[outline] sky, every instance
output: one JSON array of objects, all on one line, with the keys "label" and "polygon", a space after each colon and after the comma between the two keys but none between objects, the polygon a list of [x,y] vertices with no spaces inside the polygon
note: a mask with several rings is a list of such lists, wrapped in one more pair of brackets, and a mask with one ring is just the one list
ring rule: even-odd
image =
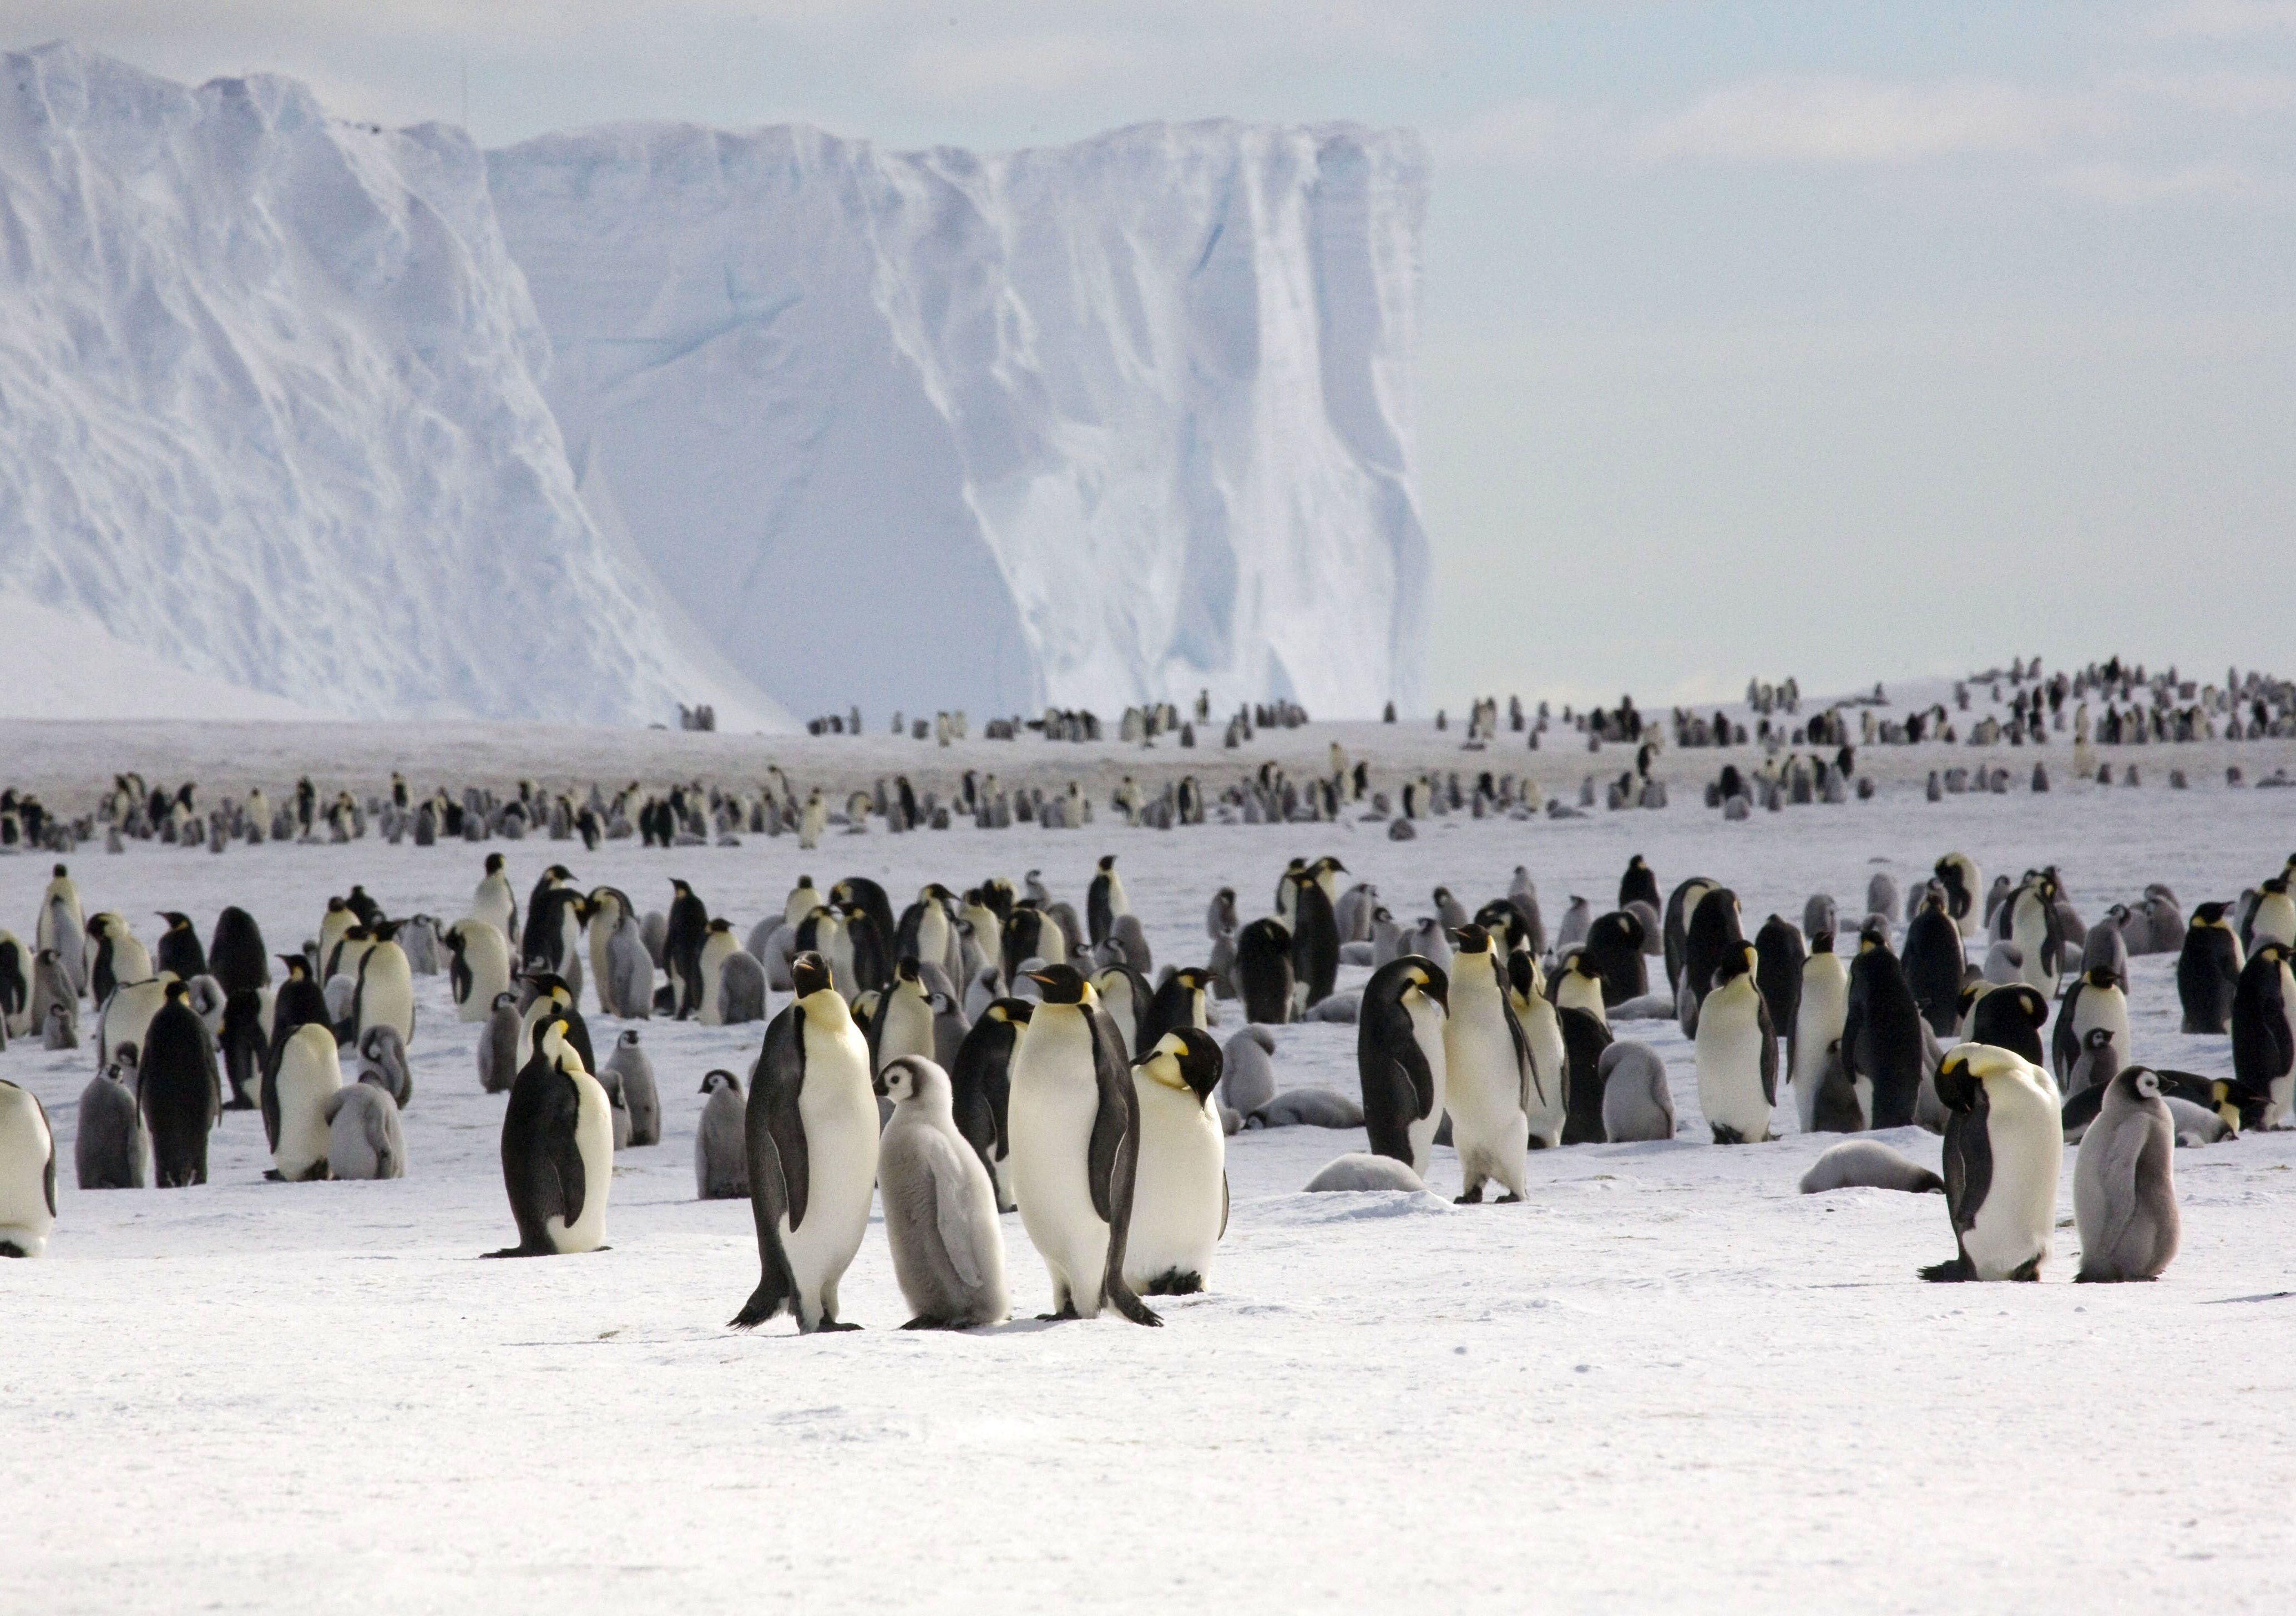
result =
[{"label": "sky", "polygon": [[1791,673],[1813,691],[2043,654],[2051,663],[2120,653],[2219,677],[2226,661],[2296,670],[2296,0],[2088,0],[2084,4],[1543,4],[1538,0],[1013,0],[925,5],[862,0],[14,0],[0,12],[0,45],[68,37],[186,82],[259,69],[306,78],[338,112],[380,122],[466,121],[484,144],[614,119],[673,119],[731,125],[802,120],[898,146],[1053,144],[1144,119],[1349,120],[1419,129],[1434,158],[1416,411],[1420,491],[1437,569],[1427,685],[1431,703],[1486,691],[1703,700]]}]

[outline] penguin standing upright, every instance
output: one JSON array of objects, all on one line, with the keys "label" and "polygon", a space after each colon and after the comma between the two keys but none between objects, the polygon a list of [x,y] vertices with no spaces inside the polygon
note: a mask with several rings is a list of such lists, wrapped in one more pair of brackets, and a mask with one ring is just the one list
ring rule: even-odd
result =
[{"label": "penguin standing upright", "polygon": [[373,941],[359,960],[352,1016],[354,1038],[364,1038],[372,1029],[387,1028],[397,1034],[402,1045],[412,1044],[415,1018],[411,964],[396,937],[397,923],[383,920],[372,928]]},{"label": "penguin standing upright", "polygon": [[2266,942],[2276,942],[2284,947],[2296,948],[2296,896],[2292,896],[2290,874],[2285,871],[2261,882],[2255,905],[2248,911],[2243,943],[2251,948]]},{"label": "penguin standing upright", "polygon": [[86,932],[95,946],[89,964],[89,988],[99,1005],[119,987],[152,980],[155,974],[149,953],[129,930],[122,915],[105,911],[89,918]]},{"label": "penguin standing upright", "polygon": [[894,1107],[881,1140],[878,1166],[886,1228],[898,1284],[913,1313],[907,1329],[958,1329],[1000,1323],[1010,1315],[1004,1248],[995,1193],[988,1173],[955,1126],[948,1075],[939,1065],[918,1055],[898,1057],[879,1075],[879,1091]]},{"label": "penguin standing upright", "polygon": [[155,1185],[162,1189],[207,1183],[209,1134],[221,1115],[221,1086],[213,1043],[203,1022],[189,1005],[184,984],[171,980],[164,985],[164,1004],[154,1013],[140,1040],[138,1090],[143,1112],[153,1141]]},{"label": "penguin standing upright", "polygon": [[1754,942],[1758,956],[1757,982],[1769,1011],[1773,1026],[1780,1035],[1791,1038],[1797,1018],[1806,952],[1800,930],[1774,912],[1758,931]]},{"label": "penguin standing upright", "polygon": [[1987,915],[1978,900],[1982,886],[1981,874],[1976,863],[1967,854],[1953,852],[1938,860],[1933,868],[1934,878],[1945,891],[1944,909],[1962,939],[1980,936]]},{"label": "penguin standing upright", "polygon": [[1364,989],[1357,1016],[1357,1065],[1368,1140],[1372,1152],[1406,1163],[1423,1178],[1429,1165],[1432,1141],[1445,1113],[1446,1059],[1443,1029],[1448,1011],[1448,978],[1425,957],[1409,954],[1382,965]]},{"label": "penguin standing upright", "polygon": [[1458,930],[1444,1032],[1446,1060],[1445,1100],[1464,1177],[1460,1203],[1480,1202],[1485,1182],[1496,1178],[1505,1189],[1500,1203],[1521,1202],[1526,1190],[1530,1112],[1549,1110],[1550,1099],[1560,1100],[1560,1071],[1549,1077],[1536,1071],[1528,1042],[1509,1001],[1504,964],[1488,931],[1472,923]]},{"label": "penguin standing upright", "polygon": [[1777,1046],[1767,1005],[1757,982],[1758,952],[1752,946],[1742,944],[1734,954],[1725,955],[1714,966],[1712,982],[1698,1016],[1695,1040],[1696,1067],[1701,1106],[1717,1144],[1764,1143],[1771,1137],[1770,1119],[1776,1094]]},{"label": "penguin standing upright", "polygon": [[86,992],[88,986],[85,951],[86,921],[78,890],[65,864],[53,865],[51,880],[44,891],[35,927],[34,953],[53,949],[65,976],[71,984],[75,997]]},{"label": "penguin standing upright", "polygon": [[2061,972],[2064,940],[2056,881],[2046,870],[2030,875],[2005,898],[1997,917],[1996,935],[2015,946],[2021,953],[2021,980],[2054,997]]},{"label": "penguin standing upright", "polygon": [[558,1014],[537,1028],[531,1056],[514,1081],[504,1118],[500,1150],[505,1185],[520,1238],[518,1244],[487,1254],[497,1258],[576,1254],[602,1249],[612,1172],[612,1126],[610,1099],[568,1039],[569,1021]]},{"label": "penguin standing upright", "polygon": [[991,1000],[968,1030],[948,1070],[951,1075],[953,1115],[959,1131],[980,1156],[995,1185],[1000,1211],[1013,1210],[1008,1148],[1009,1074],[1012,1060],[1031,1017],[1033,1007],[1026,999],[1004,997]]},{"label": "penguin standing upright", "polygon": [[639,918],[627,893],[613,886],[592,888],[580,909],[586,933],[592,978],[602,1013],[628,1019],[642,1019],[651,1015],[652,991],[651,959],[644,955]]},{"label": "penguin standing upright", "polygon": [[866,1230],[877,1169],[880,1117],[865,1042],[822,957],[808,951],[792,960],[793,1000],[771,1021],[751,1075],[745,1121],[751,1206],[760,1259],[760,1280],[731,1325],[748,1330],[789,1310],[803,1333],[858,1328],[838,1320],[838,1286]]},{"label": "penguin standing upright", "polygon": [[1295,1009],[1300,1013],[1316,1005],[1332,992],[1339,962],[1340,942],[1332,904],[1318,870],[1311,869],[1294,879],[1298,889],[1292,900],[1292,955]]},{"label": "penguin standing upright", "polygon": [[1833,947],[1834,933],[1831,928],[1813,933],[1811,950],[1801,970],[1800,990],[1789,1041],[1789,1063],[1800,1131],[1815,1132],[1818,1094],[1829,1070],[1840,1066],[1841,1043],[1847,1022],[1849,972]]},{"label": "penguin standing upright", "polygon": [[697,1021],[704,1026],[725,1025],[726,1019],[721,999],[721,980],[726,961],[740,949],[730,921],[721,915],[709,920],[696,961],[700,977]]},{"label": "penguin standing upright", "polygon": [[1086,921],[1089,941],[1095,947],[1110,939],[1117,916],[1130,913],[1129,904],[1121,881],[1115,872],[1116,855],[1101,856],[1087,891]]},{"label": "penguin standing upright", "polygon": [[135,1070],[121,1060],[108,1063],[84,1088],[78,1099],[75,1143],[76,1177],[80,1190],[145,1188],[150,1180],[151,1141],[139,1111],[134,1087]]},{"label": "penguin standing upright", "polygon": [[55,1171],[53,1135],[43,1107],[36,1095],[17,1083],[0,1079],[0,1258],[37,1258],[43,1254],[56,1220]]},{"label": "penguin standing upright", "polygon": [[890,1062],[907,1054],[932,1061],[937,1055],[932,1001],[923,984],[919,962],[912,957],[899,961],[892,987],[881,1000],[868,1029],[873,1073],[882,1072]]},{"label": "penguin standing upright", "polygon": [[36,969],[33,954],[12,933],[0,928],[0,1048],[4,1048],[8,1038],[25,1037],[31,1026],[30,1005]]},{"label": "penguin standing upright", "polygon": [[1878,1129],[1912,1125],[1920,1095],[1923,1053],[1919,1011],[1898,962],[1886,943],[1886,923],[1870,921],[1859,938],[1859,949],[1850,967],[1841,1045],[1844,1067],[1854,1087],[1866,1127]]},{"label": "penguin standing upright", "polygon": [[739,1079],[730,1071],[717,1069],[705,1075],[701,1090],[706,1100],[696,1129],[693,1150],[698,1199],[748,1199],[750,1191],[746,1151],[744,1103]]},{"label": "penguin standing upright", "polygon": [[448,926],[444,936],[450,954],[449,985],[461,1022],[486,1021],[496,996],[509,989],[512,979],[511,964],[505,935],[489,921],[472,916]]},{"label": "penguin standing upright", "polygon": [[2113,1070],[2131,1064],[2132,1045],[2128,999],[2118,974],[2110,966],[2090,968],[2069,986],[2059,1004],[2051,1046],[2052,1068],[2066,1098],[2079,1091],[2071,1082],[2076,1068],[2084,1064],[2091,1031],[2102,1029],[2109,1035],[2114,1049]]},{"label": "penguin standing upright", "polygon": [[262,1111],[266,1140],[274,1162],[272,1176],[291,1182],[329,1177],[330,1134],[326,1103],[342,1085],[339,1050],[332,1033],[324,1025],[307,1023],[294,1030],[283,1046],[275,1072],[262,1088]]},{"label": "penguin standing upright", "polygon": [[1223,1071],[1222,1050],[1208,1031],[1183,1027],[1166,1033],[1132,1064],[1141,1127],[1133,1216],[1124,1265],[1126,1282],[1142,1295],[1193,1294],[1205,1289],[1214,1251],[1226,1228],[1230,1202],[1225,1171],[1225,1131],[1212,1098]]},{"label": "penguin standing upright", "polygon": [[1901,968],[1917,1008],[1933,1032],[1941,1038],[1950,1037],[1956,1021],[1966,963],[1963,936],[1948,911],[1948,895],[1939,883],[1931,882],[1923,893],[1921,906],[1907,926],[1902,946]]},{"label": "penguin standing upright", "polygon": [[2289,947],[2267,939],[2251,956],[2237,983],[2231,1018],[2232,1055],[2235,1079],[2250,1092],[2266,1096],[2262,1126],[2267,1128],[2279,1128],[2296,1102],[2296,975],[2292,975]]},{"label": "penguin standing upright", "polygon": [[674,1015],[679,1020],[692,1019],[701,1009],[702,990],[701,955],[708,932],[709,917],[702,902],[684,880],[671,878],[675,896],[668,914],[664,960],[675,994]]},{"label": "penguin standing upright", "polygon": [[1690,918],[1703,898],[1720,883],[1705,877],[1693,877],[1680,883],[1668,897],[1662,917],[1662,952],[1669,995],[1677,1000]]},{"label": "penguin standing upright", "polygon": [[2230,906],[2218,901],[2196,906],[2183,937],[2176,972],[2182,1017],[2181,1031],[2187,1034],[2220,1034],[2227,1031],[2238,980],[2246,962],[2242,947],[2226,916]]},{"label": "penguin standing upright", "polygon": [[2122,1070],[2107,1084],[2099,1113],[2081,1138],[2074,1175],[2074,1209],[2083,1251],[2076,1282],[2109,1283],[2155,1279],[2174,1258],[2180,1242],[2180,1218],[2173,1181],[2175,1129],[2158,1072],[2135,1066]]},{"label": "penguin standing upright", "polygon": [[1013,1187],[1024,1225],[1046,1265],[1054,1292],[1054,1317],[1092,1317],[1109,1306],[1136,1324],[1161,1325],[1125,1280],[1123,1268],[1133,1213],[1140,1128],[1138,1096],[1114,1032],[1086,980],[1070,965],[1056,964],[1031,974],[1043,993],[1011,1067],[1008,1116]]},{"label": "penguin standing upright", "polygon": [[603,1064],[604,1072],[612,1075],[628,1115],[628,1146],[641,1148],[659,1144],[662,1133],[659,1089],[649,1055],[643,1047],[637,1029],[625,1029],[619,1036]]},{"label": "penguin standing upright", "polygon": [[[1508,1004],[1522,1030],[1534,1072],[1533,1102],[1527,1112],[1530,1148],[1554,1148],[1564,1143],[1601,1142],[1599,1087],[1574,1097],[1570,1082],[1573,1067],[1570,1040],[1556,1003],[1551,998],[1537,960],[1529,952],[1514,951],[1504,956]],[[1571,1137],[1572,1118],[1586,1127],[1590,1102],[1593,1133]],[[1603,1042],[1608,1042],[1606,1023],[1594,1017]]]},{"label": "penguin standing upright", "polygon": [[193,977],[208,973],[207,954],[189,917],[179,912],[159,912],[166,925],[152,956],[158,971],[171,972],[187,982]]},{"label": "penguin standing upright", "polygon": [[483,876],[474,890],[469,918],[490,923],[503,938],[507,949],[508,939],[521,935],[515,895],[507,876],[504,857],[500,853],[491,853],[486,856]]},{"label": "penguin standing upright", "polygon": [[1662,908],[1656,876],[1641,854],[1631,857],[1619,884],[1617,904],[1622,910],[1630,903],[1638,901],[1647,903],[1654,912]]},{"label": "penguin standing upright", "polygon": [[1185,1027],[1208,1029],[1210,1022],[1210,974],[1200,967],[1184,967],[1176,971],[1160,985],[1141,1015],[1136,1038],[1139,1048],[1150,1048],[1168,1032]]},{"label": "penguin standing upright", "polygon": [[1956,1258],[1920,1270],[1921,1277],[1933,1282],[2037,1280],[2049,1252],[2063,1145],[2058,1095],[2047,1071],[2008,1049],[1966,1042],[1949,1050],[1937,1071],[1936,1090],[1948,1112],[1943,1152],[1948,1207],[1957,1245]]},{"label": "penguin standing upright", "polygon": [[1250,923],[1236,935],[1234,974],[1236,997],[1242,1001],[1247,1021],[1269,1024],[1286,1024],[1294,1019],[1296,1005],[1296,974],[1292,934],[1280,919],[1267,917]]}]

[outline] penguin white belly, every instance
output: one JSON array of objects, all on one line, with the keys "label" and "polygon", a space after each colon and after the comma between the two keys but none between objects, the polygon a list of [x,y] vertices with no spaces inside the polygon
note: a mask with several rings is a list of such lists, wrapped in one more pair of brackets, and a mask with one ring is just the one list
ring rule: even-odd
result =
[{"label": "penguin white belly", "polygon": [[2062,1123],[2054,1083],[2046,1082],[2046,1087],[2024,1083],[1988,1082],[1986,1125],[1993,1170],[1988,1193],[1962,1243],[1980,1280],[2004,1280],[2037,1256],[2046,1258],[2050,1249],[2063,1146]]},{"label": "penguin white belly", "polygon": [[1541,1148],[1558,1148],[1568,1112],[1566,1090],[1568,1055],[1555,1006],[1538,997],[1531,1003],[1528,1013],[1520,1018],[1532,1057],[1534,1072],[1529,1112],[1527,1119],[1529,1136],[1541,1142]]},{"label": "penguin white belly", "polygon": [[[2271,1080],[2268,1087],[2263,1125],[2267,1130],[2283,1126],[2296,1103],[2296,1065],[2292,1070]],[[2292,1044],[2296,1044],[2296,973],[2284,959],[2280,974],[2280,988],[2284,1015],[2290,1026]]]},{"label": "penguin white belly", "polygon": [[586,1072],[567,1073],[577,1087],[579,1099],[574,1140],[584,1168],[585,1198],[581,1210],[570,1226],[557,1213],[545,1219],[545,1229],[554,1251],[564,1255],[595,1251],[603,1243],[612,1170],[612,1129],[611,1101],[601,1085]]},{"label": "penguin white belly", "polygon": [[1793,1067],[1791,1074],[1800,1126],[1803,1133],[1814,1132],[1816,1106],[1819,1087],[1828,1062],[1830,1046],[1842,1037],[1847,1023],[1846,974],[1833,955],[1812,956],[1834,962],[1832,970],[1805,968],[1802,978],[1802,992],[1796,1017]]},{"label": "penguin white belly", "polygon": [[700,959],[701,988],[698,1022],[711,1026],[725,1024],[718,995],[724,960],[732,951],[731,942],[721,942],[722,934],[713,934],[701,950]]},{"label": "penguin white belly", "polygon": [[1208,1282],[1214,1249],[1219,1238],[1226,1208],[1224,1178],[1225,1136],[1219,1122],[1191,1090],[1177,1090],[1137,1072],[1133,1075],[1142,1110],[1142,1133],[1132,1217],[1128,1227],[1123,1274],[1134,1290],[1144,1294],[1158,1277],[1175,1273]]},{"label": "penguin white belly", "polygon": [[1408,1010],[1414,1037],[1428,1063],[1431,1079],[1432,1103],[1428,1116],[1407,1124],[1406,1134],[1412,1153],[1414,1169],[1423,1179],[1428,1170],[1434,1138],[1446,1114],[1447,1097],[1447,1062],[1444,1043],[1445,1013],[1432,1002],[1421,996],[1411,1004]]},{"label": "penguin white belly", "polygon": [[481,882],[474,895],[471,917],[488,923],[506,937],[512,930],[515,909],[515,901],[506,880],[500,876],[493,876]]},{"label": "penguin white belly", "polygon": [[53,1153],[53,1136],[30,1093],[12,1084],[0,1084],[0,1241],[12,1244],[29,1256],[40,1256],[55,1221],[47,1203],[45,1176]]},{"label": "penguin white belly", "polygon": [[458,1019],[467,1022],[485,1021],[490,1015],[495,997],[509,989],[510,981],[508,949],[504,932],[488,923],[464,927],[463,964],[471,980],[467,995],[458,1002]]},{"label": "penguin white belly", "polygon": [[1576,972],[1564,972],[1557,988],[1556,1005],[1558,1009],[1579,1009],[1592,1015],[1604,1026],[1608,1026],[1607,1013],[1603,1003],[1600,980],[1580,976]]},{"label": "penguin white belly", "polygon": [[369,953],[358,999],[360,1010],[359,1033],[380,1025],[397,1030],[403,1044],[412,1044],[414,1012],[411,967],[402,950],[396,947]]},{"label": "penguin white belly", "polygon": [[1093,1070],[1090,1033],[1081,1014],[1037,1013],[1013,1062],[1008,1111],[1010,1185],[1025,1228],[1052,1275],[1056,1311],[1064,1302],[1087,1318],[1100,1309],[1110,1229],[1093,1202],[1088,1176],[1089,1140],[1099,1106],[1096,1086],[1064,1074]]},{"label": "penguin white belly", "polygon": [[1472,1187],[1485,1178],[1496,1178],[1515,1194],[1522,1194],[1527,1175],[1529,1120],[1521,1103],[1521,1075],[1513,1039],[1495,1016],[1488,1014],[1464,1019],[1455,1017],[1446,1035],[1447,1073],[1446,1103],[1453,1121],[1453,1141],[1461,1162],[1464,1183]]},{"label": "penguin white belly", "polygon": [[2133,1046],[2126,997],[2116,990],[2100,990],[2084,986],[2076,1006],[2072,1029],[2078,1048],[2087,1048],[2087,1036],[2092,1029],[2102,1027],[2110,1033],[2119,1066],[2125,1067],[2133,1063]]},{"label": "penguin white belly", "polygon": [[1757,1143],[1769,1138],[1771,1105],[1763,1092],[1760,1075],[1762,1035],[1751,995],[1725,991],[1710,997],[1701,1013],[1694,1044],[1700,1105],[1711,1128],[1732,1131],[1742,1142]]},{"label": "penguin white belly", "polygon": [[830,966],[834,989],[851,1003],[861,991],[856,977],[854,951],[848,928],[840,923],[833,930],[824,925],[817,928],[816,936],[824,962]]},{"label": "penguin white belly", "polygon": [[805,1136],[808,1188],[802,1226],[791,1230],[784,1211],[781,1231],[783,1248],[798,1292],[801,1319],[808,1330],[818,1325],[835,1301],[835,1285],[857,1253],[868,1223],[876,1176],[881,1120],[867,1067],[867,1047],[857,1030],[826,1036],[809,1029],[806,1036],[806,1069],[798,1108]]},{"label": "penguin white belly", "polygon": [[332,1036],[323,1028],[299,1029],[289,1041],[272,1081],[280,1117],[278,1143],[273,1153],[274,1165],[283,1179],[299,1182],[316,1166],[330,1160],[331,1130],[326,1113],[326,1102],[343,1084],[338,1056]]},{"label": "penguin white belly", "polygon": [[1128,979],[1119,974],[1111,974],[1099,989],[1103,1003],[1117,1029],[1119,1044],[1128,1061],[1136,1053],[1133,1048],[1135,1029],[1139,1012],[1145,1007],[1135,1005]]},{"label": "penguin white belly", "polygon": [[2019,979],[2054,997],[2056,987],[2056,973],[2042,958],[2048,931],[2048,915],[2040,903],[2028,895],[2019,897],[2013,912],[2011,941],[2022,951],[2023,962]]},{"label": "penguin white belly", "polygon": [[938,901],[928,900],[920,917],[916,938],[916,956],[920,962],[947,965],[952,948],[953,934],[945,911]]},{"label": "penguin white belly", "polygon": [[882,1001],[880,1013],[885,1020],[878,1039],[877,1069],[882,1071],[887,1063],[902,1055],[915,1055],[931,1061],[936,1056],[931,1003],[916,993],[897,988]]},{"label": "penguin white belly", "polygon": [[2251,922],[2251,947],[2269,940],[2276,940],[2285,947],[2296,950],[2296,899],[2284,893],[2269,892],[2262,895],[2256,907]]},{"label": "penguin white belly", "polygon": [[602,1013],[611,1015],[623,1013],[623,1008],[618,1001],[611,997],[613,980],[609,956],[609,945],[621,912],[618,906],[611,906],[594,915],[587,928],[587,950],[590,958],[592,975]]}]

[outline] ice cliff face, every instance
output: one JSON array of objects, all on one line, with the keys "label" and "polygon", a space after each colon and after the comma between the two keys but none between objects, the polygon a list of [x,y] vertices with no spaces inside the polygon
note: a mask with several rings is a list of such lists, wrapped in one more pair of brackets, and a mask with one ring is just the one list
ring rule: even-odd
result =
[{"label": "ice cliff face", "polygon": [[1292,696],[1332,717],[1417,700],[1429,565],[1411,471],[1411,382],[1425,167],[1414,138],[1347,127],[1277,129],[1222,123],[1134,127],[1066,148],[983,157],[952,150],[897,154],[804,127],[614,127],[539,139],[488,155],[494,204],[555,350],[547,392],[591,509],[629,540],[737,666],[794,709],[1115,707],[1145,698]]},{"label": "ice cliff face", "polygon": [[330,120],[299,85],[260,76],[186,89],[67,45],[0,55],[0,571],[16,591],[185,670],[325,710],[366,714],[457,713],[624,723],[674,718],[676,700],[716,699],[757,718],[773,712],[727,670],[686,654],[676,609],[587,517],[537,382],[548,347],[496,228],[480,155],[461,133],[432,125],[395,133]]}]

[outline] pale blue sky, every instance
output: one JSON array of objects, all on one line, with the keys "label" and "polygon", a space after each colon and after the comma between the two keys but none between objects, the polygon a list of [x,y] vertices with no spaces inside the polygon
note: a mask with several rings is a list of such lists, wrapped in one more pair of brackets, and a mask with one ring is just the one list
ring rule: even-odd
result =
[{"label": "pale blue sky", "polygon": [[2122,652],[2220,670],[2225,659],[2296,668],[2296,0],[2150,0],[2144,4],[1382,4],[1378,0],[1021,0],[924,6],[855,0],[16,0],[0,27],[11,46],[65,36],[184,79],[264,67],[308,78],[342,112],[394,123],[463,115],[489,145],[550,128],[635,117],[742,124],[800,119],[898,145],[1049,144],[1147,118],[1351,119],[1420,128],[1436,157],[1419,391],[1420,482],[1439,569],[1429,697],[1456,705],[1472,689],[1704,694],[1792,670],[1815,687],[2041,652],[2053,659]]}]

